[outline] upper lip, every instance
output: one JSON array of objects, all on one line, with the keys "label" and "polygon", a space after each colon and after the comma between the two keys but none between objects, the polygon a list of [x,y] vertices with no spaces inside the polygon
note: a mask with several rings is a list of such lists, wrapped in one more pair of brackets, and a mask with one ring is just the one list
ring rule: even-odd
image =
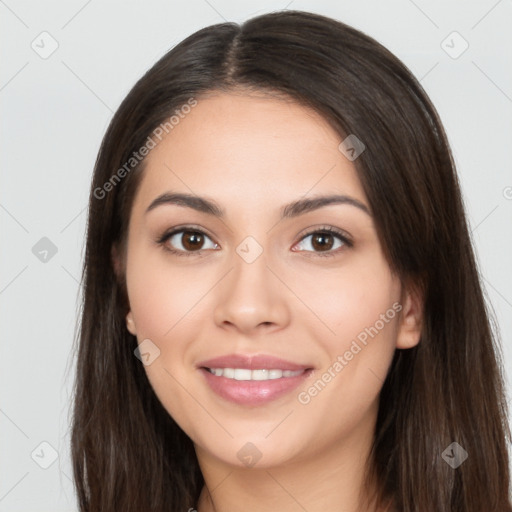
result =
[{"label": "upper lip", "polygon": [[304,370],[312,368],[311,366],[294,363],[274,356],[262,354],[255,355],[235,354],[230,354],[206,360],[199,363],[197,367],[214,368],[230,368],[249,369],[253,370],[260,369],[277,369],[295,371],[300,370]]}]

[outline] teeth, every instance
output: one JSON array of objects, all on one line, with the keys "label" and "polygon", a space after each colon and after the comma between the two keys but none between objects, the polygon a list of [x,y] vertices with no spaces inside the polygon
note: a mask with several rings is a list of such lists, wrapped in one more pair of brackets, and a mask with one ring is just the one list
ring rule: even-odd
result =
[{"label": "teeth", "polygon": [[234,379],[237,380],[251,380],[252,373],[251,370],[247,369],[235,369],[234,372]]},{"label": "teeth", "polygon": [[221,376],[236,380],[246,381],[251,380],[260,381],[283,378],[292,377],[302,374],[305,370],[299,370],[295,371],[275,369],[258,369],[254,370],[246,369],[220,368],[209,368],[208,370],[213,374],[220,377]]}]

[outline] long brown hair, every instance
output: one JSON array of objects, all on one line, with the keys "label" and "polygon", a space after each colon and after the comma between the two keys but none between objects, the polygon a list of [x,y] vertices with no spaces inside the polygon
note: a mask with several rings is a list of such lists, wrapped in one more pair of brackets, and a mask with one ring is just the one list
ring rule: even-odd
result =
[{"label": "long brown hair", "polygon": [[[392,499],[396,510],[430,512],[510,512],[510,472],[507,445],[510,439],[499,338],[485,303],[452,154],[438,114],[418,81],[402,62],[371,37],[336,20],[307,12],[283,11],[255,17],[242,24],[224,23],[201,29],[169,51],[134,86],[116,112],[105,135],[96,161],[90,196],[85,260],[82,274],[83,298],[78,340],[71,441],[74,476],[80,511],[185,511],[195,506],[204,482],[191,440],[176,424],[154,394],[141,363],[133,354],[138,342],[126,329],[127,297],[123,275],[116,275],[111,256],[114,245],[124,252],[130,209],[146,160],[132,160],[154,131],[185,104],[210,92],[240,89],[280,93],[317,110],[338,132],[341,140],[354,133],[367,147],[354,163],[375,218],[376,231],[390,266],[404,282],[416,283],[424,297],[424,321],[420,344],[409,350],[397,350],[382,389],[375,436],[367,471],[368,481],[379,482],[375,500],[380,506]],[[446,463],[446,449],[456,441],[469,456],[458,468]]]}]

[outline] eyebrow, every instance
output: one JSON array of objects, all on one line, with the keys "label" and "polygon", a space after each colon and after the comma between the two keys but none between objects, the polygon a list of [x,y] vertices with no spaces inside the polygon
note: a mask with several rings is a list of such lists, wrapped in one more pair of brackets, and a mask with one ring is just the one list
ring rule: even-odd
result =
[{"label": "eyebrow", "polygon": [[[281,219],[289,218],[293,218],[329,205],[338,204],[345,204],[353,206],[361,210],[371,216],[369,209],[366,205],[351,196],[343,195],[328,195],[326,196],[319,196],[306,199],[301,199],[290,203],[281,208]],[[168,192],[159,196],[153,200],[146,210],[146,214],[159,206],[171,204],[186,207],[220,218],[225,218],[225,211],[213,201],[207,199],[199,196],[185,193],[174,193]]]}]

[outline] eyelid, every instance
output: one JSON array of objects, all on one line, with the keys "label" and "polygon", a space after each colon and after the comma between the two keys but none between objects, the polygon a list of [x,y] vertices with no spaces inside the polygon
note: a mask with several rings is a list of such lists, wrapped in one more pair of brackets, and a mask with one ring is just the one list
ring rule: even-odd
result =
[{"label": "eyelid", "polygon": [[309,257],[333,257],[344,251],[345,249],[353,247],[354,244],[351,236],[343,230],[329,225],[324,225],[320,226],[316,226],[312,228],[308,228],[306,232],[301,234],[298,241],[294,244],[293,248],[309,236],[320,233],[327,233],[339,239],[342,243],[342,247],[335,250],[321,251],[293,251],[304,253]]},{"label": "eyelid", "polygon": [[166,251],[172,254],[180,257],[183,256],[187,257],[190,256],[201,256],[206,251],[212,249],[202,249],[195,251],[185,251],[178,249],[170,248],[166,242],[175,235],[182,232],[188,232],[199,233],[207,237],[218,247],[220,247],[218,243],[214,241],[212,236],[203,228],[192,224],[178,225],[166,231],[155,240],[158,246],[162,247]]},{"label": "eyelid", "polygon": [[327,233],[335,235],[339,237],[343,241],[348,244],[353,244],[352,238],[349,233],[339,228],[329,225],[322,225],[320,226],[315,226],[307,230],[299,235],[299,242],[309,235],[317,233]]}]

